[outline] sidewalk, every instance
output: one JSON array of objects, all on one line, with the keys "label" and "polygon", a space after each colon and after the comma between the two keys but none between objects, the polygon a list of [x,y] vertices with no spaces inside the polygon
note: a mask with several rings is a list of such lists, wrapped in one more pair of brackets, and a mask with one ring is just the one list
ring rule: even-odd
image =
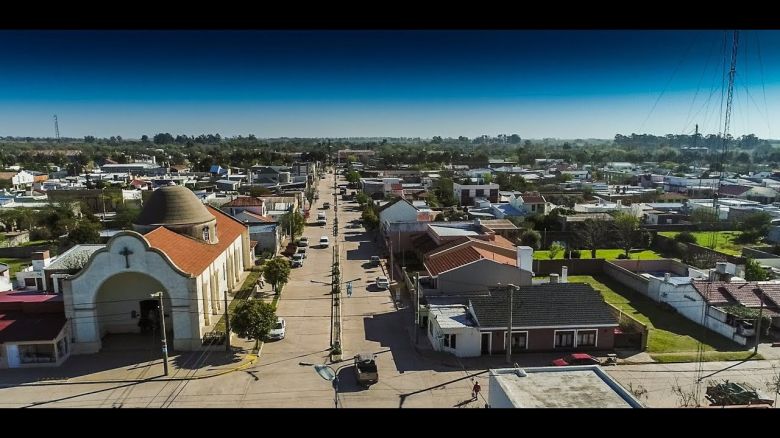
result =
[{"label": "sidewalk", "polygon": [[0,387],[32,385],[55,385],[113,383],[154,381],[178,381],[210,378],[241,370],[254,364],[258,356],[250,353],[244,346],[233,346],[231,353],[222,350],[184,352],[169,356],[169,375],[165,377],[162,357],[149,359],[150,353],[143,351],[126,351],[104,352],[88,355],[72,355],[62,366],[55,368],[5,369],[0,378]]}]

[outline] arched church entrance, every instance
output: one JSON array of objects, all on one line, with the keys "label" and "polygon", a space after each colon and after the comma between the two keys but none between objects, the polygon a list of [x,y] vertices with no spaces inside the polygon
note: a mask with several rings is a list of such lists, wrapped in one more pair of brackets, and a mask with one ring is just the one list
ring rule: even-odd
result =
[{"label": "arched church entrance", "polygon": [[149,275],[139,272],[122,272],[109,277],[99,288],[95,296],[96,318],[102,345],[101,351],[142,350],[159,351],[161,338],[160,299],[151,295],[159,291],[163,291],[163,306],[165,313],[165,326],[169,351],[172,350],[174,335],[170,297],[160,282]]}]

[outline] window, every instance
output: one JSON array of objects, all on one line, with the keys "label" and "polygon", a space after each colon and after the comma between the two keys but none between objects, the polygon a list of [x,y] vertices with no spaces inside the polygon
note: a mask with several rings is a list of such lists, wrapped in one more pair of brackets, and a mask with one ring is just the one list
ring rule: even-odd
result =
[{"label": "window", "polygon": [[18,348],[21,363],[47,363],[56,361],[54,354],[54,343],[50,344],[35,344],[19,345]]},{"label": "window", "polygon": [[206,241],[210,241],[209,229],[208,226],[204,226],[202,231],[203,233],[203,240]]},{"label": "window", "polygon": [[527,332],[520,333],[512,333],[511,343],[512,347],[512,351],[515,351],[527,348]]},{"label": "window", "polygon": [[456,348],[456,334],[445,334],[444,336],[443,343],[444,341],[444,346],[447,347],[454,349]]},{"label": "window", "polygon": [[484,189],[476,189],[475,191],[475,195],[476,197],[480,197],[484,196]]},{"label": "window", "polygon": [[555,333],[555,343],[554,348],[565,348],[574,346],[574,331],[559,331]]},{"label": "window", "polygon": [[590,347],[596,347],[596,336],[597,330],[581,330],[577,332],[577,346]]}]

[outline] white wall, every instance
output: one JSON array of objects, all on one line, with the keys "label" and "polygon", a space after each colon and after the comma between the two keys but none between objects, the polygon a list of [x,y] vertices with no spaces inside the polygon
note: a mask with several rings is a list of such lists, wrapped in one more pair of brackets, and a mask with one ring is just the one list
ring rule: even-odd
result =
[{"label": "white wall", "polygon": [[[429,325],[433,325],[433,334],[428,328],[427,335],[435,351],[441,351],[453,354],[458,357],[477,357],[481,355],[481,337],[479,329],[474,327],[466,327],[442,329],[434,317],[434,314],[429,314]],[[456,349],[443,346],[443,339],[440,337],[446,334],[456,334]]]},{"label": "white wall", "polygon": [[[705,302],[702,296],[696,291],[692,285],[687,285],[674,288],[665,288],[667,296],[660,296],[662,302],[665,302],[674,307],[679,314],[699,325],[702,324],[703,313],[705,308]],[[705,326],[719,334],[732,340],[742,345],[746,345],[746,339],[740,335],[736,334],[736,328],[725,323],[725,313],[714,307],[708,306],[707,316],[705,320]]]},{"label": "white wall", "polygon": [[[174,348],[188,350],[195,341],[199,345],[202,334],[197,328],[200,302],[196,294],[195,278],[175,267],[170,260],[158,250],[149,247],[148,241],[137,232],[124,231],[113,237],[106,247],[93,253],[89,263],[80,273],[63,281],[63,296],[66,316],[70,321],[72,333],[75,340],[73,344],[74,353],[86,353],[97,352],[101,347],[99,325],[95,319],[98,313],[95,304],[102,284],[118,273],[135,273],[149,276],[157,280],[165,289],[165,297],[170,299],[171,305],[167,312],[172,315],[174,334]],[[130,268],[126,267],[125,257],[119,253],[126,248],[130,250]]]}]

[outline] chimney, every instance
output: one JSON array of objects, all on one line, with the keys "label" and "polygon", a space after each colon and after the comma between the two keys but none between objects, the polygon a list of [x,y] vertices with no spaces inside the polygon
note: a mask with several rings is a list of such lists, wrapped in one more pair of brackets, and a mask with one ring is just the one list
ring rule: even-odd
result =
[{"label": "chimney", "polygon": [[560,283],[568,283],[568,267],[566,266],[562,266],[562,268],[560,278]]},{"label": "chimney", "polygon": [[525,270],[531,272],[532,270],[533,252],[533,248],[528,246],[517,246],[517,265],[519,269]]},{"label": "chimney", "polygon": [[551,273],[549,277],[549,283],[551,284],[555,284],[559,283],[559,275],[554,273]]},{"label": "chimney", "polygon": [[710,282],[719,281],[719,276],[717,271],[715,270],[710,270],[709,273],[709,277],[708,279]]},{"label": "chimney", "polygon": [[34,271],[41,271],[50,264],[50,254],[48,250],[38,251],[32,253],[32,265]]}]

